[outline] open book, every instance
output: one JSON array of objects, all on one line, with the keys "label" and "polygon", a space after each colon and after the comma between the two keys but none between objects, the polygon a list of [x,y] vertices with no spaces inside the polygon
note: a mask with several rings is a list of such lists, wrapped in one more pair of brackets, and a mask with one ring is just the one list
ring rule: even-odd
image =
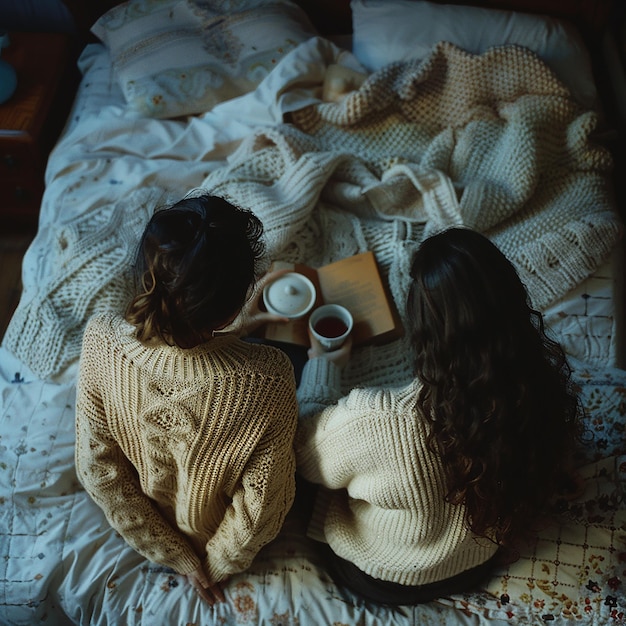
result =
[{"label": "open book", "polygon": [[[381,343],[402,337],[403,330],[398,313],[388,295],[386,287],[382,280],[374,254],[368,251],[332,263],[317,269],[305,265],[280,262],[273,262],[272,270],[286,268],[303,274],[313,282],[317,291],[317,298],[314,308],[323,304],[333,303],[343,305],[351,312],[354,322],[352,334],[354,346],[370,343]],[[308,315],[285,324],[267,324],[262,330],[262,336],[267,339],[306,346],[310,345],[307,328]]]}]

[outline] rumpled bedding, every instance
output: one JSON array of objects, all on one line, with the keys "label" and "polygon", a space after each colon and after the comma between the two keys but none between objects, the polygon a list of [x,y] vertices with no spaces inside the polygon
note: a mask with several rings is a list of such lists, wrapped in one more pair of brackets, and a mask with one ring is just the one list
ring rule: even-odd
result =
[{"label": "rumpled bedding", "polygon": [[[285,57],[255,91],[192,118],[160,120],[142,118],[125,108],[102,46],[88,46],[81,61],[85,79],[62,138],[50,157],[38,233],[23,262],[24,293],[0,349],[0,536],[0,624],[430,624],[531,623],[574,620],[590,624],[618,623],[624,616],[624,514],[626,373],[613,367],[614,345],[611,256],[622,231],[605,184],[611,158],[591,140],[595,117],[569,102],[567,91],[534,56],[519,48],[505,48],[477,58],[442,43],[423,64],[400,64],[380,71],[357,89],[350,80],[332,101],[321,100],[330,67],[351,78],[362,69],[353,57],[322,38],[312,38]],[[210,610],[180,576],[145,560],[125,545],[82,489],[74,473],[74,393],[82,330],[89,315],[102,310],[121,310],[129,292],[128,271],[140,233],[152,210],[198,187],[220,193],[258,212],[267,227],[268,258],[320,264],[372,248],[402,316],[409,258],[423,236],[446,225],[465,224],[486,231],[515,261],[536,305],[553,318],[552,330],[569,349],[588,415],[589,439],[578,459],[587,490],[576,501],[563,503],[560,517],[520,552],[519,560],[496,573],[486,588],[418,607],[389,608],[367,604],[334,585],[326,575],[295,510],[277,540],[265,548],[248,571],[232,578],[226,590],[227,601]],[[410,353],[407,336],[393,343],[356,350],[343,384],[402,385],[410,375]],[[461,101],[457,91],[467,66],[487,76],[495,64],[507,69],[507,84],[482,84],[480,94],[465,86]],[[588,293],[610,294],[601,315],[579,315],[577,330],[562,325],[563,311],[589,300]],[[592,324],[579,320],[611,319],[578,354],[576,334],[587,335]],[[499,148],[476,151],[471,147],[491,137]],[[498,155],[510,153],[506,169]],[[548,122],[537,114],[548,109]]]}]

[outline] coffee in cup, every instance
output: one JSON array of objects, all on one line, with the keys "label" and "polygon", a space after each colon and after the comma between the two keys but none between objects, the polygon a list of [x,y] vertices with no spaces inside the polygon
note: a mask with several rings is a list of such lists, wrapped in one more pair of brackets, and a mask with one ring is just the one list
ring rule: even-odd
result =
[{"label": "coffee in cup", "polygon": [[339,348],[346,340],[353,328],[353,319],[348,309],[340,305],[334,304],[326,304],[315,309],[311,314],[309,318],[309,328],[312,334],[327,352]]}]

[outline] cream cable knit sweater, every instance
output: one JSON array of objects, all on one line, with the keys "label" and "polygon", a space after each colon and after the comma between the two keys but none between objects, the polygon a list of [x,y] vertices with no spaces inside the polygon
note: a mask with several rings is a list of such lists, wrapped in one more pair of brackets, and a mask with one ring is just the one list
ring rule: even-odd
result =
[{"label": "cream cable knit sweater", "polygon": [[76,427],[76,463],[78,477],[113,526],[134,549],[152,561],[170,567],[183,575],[195,570],[203,559],[208,575],[214,582],[247,568],[261,547],[277,535],[295,495],[293,440],[297,416],[293,369],[285,354],[271,347],[248,344],[232,336],[220,337],[188,351],[164,345],[146,347],[134,338],[133,327],[118,316],[102,315],[91,319],[84,335],[77,396]]},{"label": "cream cable knit sweater", "polygon": [[445,478],[440,460],[428,450],[426,443],[427,428],[424,420],[414,413],[417,383],[394,389],[353,389],[347,397],[340,398],[340,371],[335,365],[321,358],[306,362],[298,392],[301,419],[296,437],[296,453],[299,472],[308,480],[323,486],[316,502],[309,533],[313,538],[327,542],[334,552],[375,578],[407,585],[421,585],[446,579],[485,562],[495,554],[497,546],[487,540],[475,537],[464,525],[464,508],[445,503]]}]

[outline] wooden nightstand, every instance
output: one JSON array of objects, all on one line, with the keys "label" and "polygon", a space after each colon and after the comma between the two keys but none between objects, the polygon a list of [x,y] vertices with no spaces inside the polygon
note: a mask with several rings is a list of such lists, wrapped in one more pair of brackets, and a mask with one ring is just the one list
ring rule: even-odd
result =
[{"label": "wooden nightstand", "polygon": [[72,41],[68,35],[59,33],[10,32],[10,46],[2,50],[2,58],[12,64],[17,74],[17,88],[12,97],[0,106],[0,215],[6,225],[35,224],[37,218],[44,186],[44,174],[48,155],[63,126],[71,104],[76,85]]}]

